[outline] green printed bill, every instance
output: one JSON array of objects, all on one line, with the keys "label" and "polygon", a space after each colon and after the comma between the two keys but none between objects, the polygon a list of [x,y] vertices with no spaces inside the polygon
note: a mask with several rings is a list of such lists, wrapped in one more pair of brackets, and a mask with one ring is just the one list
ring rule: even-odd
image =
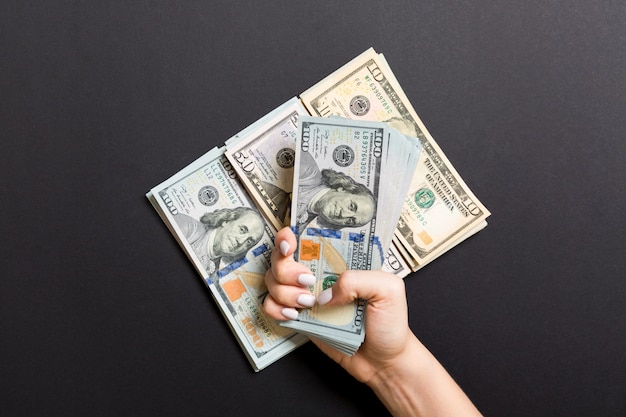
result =
[{"label": "green printed bill", "polygon": [[378,54],[371,48],[301,94],[300,98],[311,115],[325,117],[338,116],[355,120],[369,120],[385,122],[407,135],[418,138],[423,147],[417,167],[412,176],[396,230],[396,245],[400,251],[409,257],[407,261],[413,270],[418,269],[486,226],[486,218],[491,214],[470,190],[421,121],[382,54]]},{"label": "green printed bill", "polygon": [[262,304],[267,291],[264,280],[265,273],[269,267],[270,255],[274,245],[275,229],[261,214],[239,180],[234,168],[224,154],[225,147],[213,149],[169,179],[151,189],[146,196],[193,264],[207,286],[254,369],[260,370],[287,354],[308,340],[306,336],[299,334],[292,330],[279,326],[277,322],[264,314]]},{"label": "green printed bill", "polygon": [[[298,238],[298,247],[294,257],[309,268],[316,277],[316,284],[309,288],[315,296],[330,287],[344,270],[380,270],[388,254],[411,175],[415,169],[422,147],[419,141],[402,134],[382,122],[358,121],[337,117],[329,118],[301,116],[296,146],[291,214],[291,227]],[[280,323],[285,327],[323,340],[346,354],[353,354],[364,340],[364,302],[360,300],[352,304],[339,307],[317,306],[301,310],[298,319]],[[394,262],[393,267],[401,266]]]}]

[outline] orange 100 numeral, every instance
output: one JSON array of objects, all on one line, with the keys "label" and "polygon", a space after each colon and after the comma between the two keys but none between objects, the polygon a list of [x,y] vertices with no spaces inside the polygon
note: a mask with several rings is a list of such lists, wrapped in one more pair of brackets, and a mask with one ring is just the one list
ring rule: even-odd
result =
[{"label": "orange 100 numeral", "polygon": [[245,329],[247,333],[251,336],[253,344],[258,348],[263,348],[264,343],[261,337],[257,332],[256,328],[252,321],[249,317],[245,317],[241,322]]}]

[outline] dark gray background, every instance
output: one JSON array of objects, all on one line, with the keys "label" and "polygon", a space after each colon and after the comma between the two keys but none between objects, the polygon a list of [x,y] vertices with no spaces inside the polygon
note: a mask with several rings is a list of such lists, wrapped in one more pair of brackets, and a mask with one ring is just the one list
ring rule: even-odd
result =
[{"label": "dark gray background", "polygon": [[0,164],[1,168],[0,405],[3,415],[128,416],[180,415],[345,416],[386,415],[371,391],[354,380],[309,344],[255,375],[205,286],[144,195],[147,190],[371,46],[385,55],[421,119],[475,194],[493,212],[487,228],[406,280],[411,325],[484,414],[492,416],[616,416],[626,414],[626,263],[624,259],[625,214],[626,8],[624,1],[531,0],[522,2],[466,1],[309,2],[155,1],[0,1]]}]

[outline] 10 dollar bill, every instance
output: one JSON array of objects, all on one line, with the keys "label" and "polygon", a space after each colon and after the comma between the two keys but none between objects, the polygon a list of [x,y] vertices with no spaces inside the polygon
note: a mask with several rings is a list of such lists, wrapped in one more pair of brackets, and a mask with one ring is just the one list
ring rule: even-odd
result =
[{"label": "10 dollar bill", "polygon": [[312,115],[321,117],[340,116],[356,120],[384,121],[406,135],[417,137],[424,147],[416,170],[412,175],[411,183],[396,230],[398,240],[415,262],[416,268],[427,263],[461,241],[470,233],[480,230],[486,225],[485,220],[490,214],[465,183],[421,121],[399,84],[384,57],[371,48],[366,51],[300,95],[302,102]]}]

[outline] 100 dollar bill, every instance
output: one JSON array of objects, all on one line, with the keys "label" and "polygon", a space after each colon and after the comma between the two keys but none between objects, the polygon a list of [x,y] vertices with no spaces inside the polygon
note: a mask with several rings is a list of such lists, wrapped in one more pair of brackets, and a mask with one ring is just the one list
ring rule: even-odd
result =
[{"label": "100 dollar bill", "polygon": [[269,267],[270,254],[274,246],[274,229],[260,214],[238,179],[231,164],[224,155],[224,147],[213,149],[169,179],[150,190],[147,197],[186,253],[210,290],[220,309],[255,370],[260,370],[291,351],[306,341],[306,337],[279,326],[277,322],[264,314],[262,304],[267,291],[264,280],[265,273]]}]

